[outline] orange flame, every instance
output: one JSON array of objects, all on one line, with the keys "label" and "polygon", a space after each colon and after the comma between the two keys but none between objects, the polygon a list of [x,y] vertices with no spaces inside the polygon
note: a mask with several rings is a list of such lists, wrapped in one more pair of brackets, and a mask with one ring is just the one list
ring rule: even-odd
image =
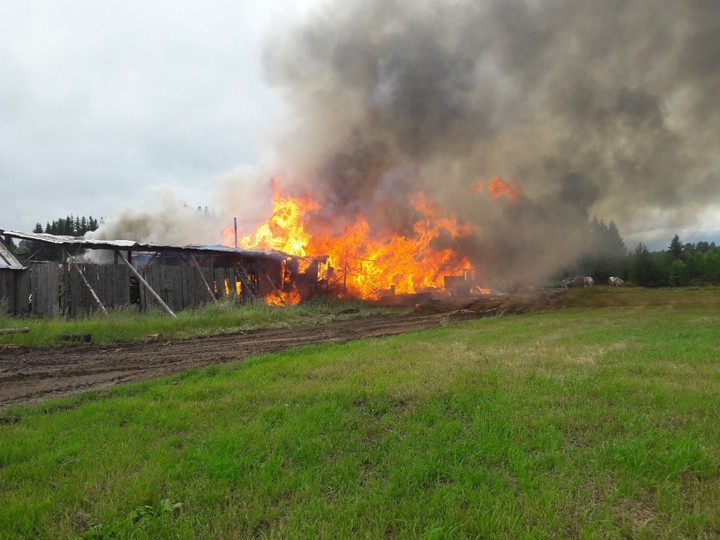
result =
[{"label": "orange flame", "polygon": [[[496,175],[488,183],[488,192],[492,198],[498,198],[503,195],[507,196],[511,204],[517,202],[523,195],[519,188],[514,183],[505,181]],[[471,187],[471,193],[478,193],[484,191],[485,187],[482,182],[478,182]]]},{"label": "orange flame", "polygon": [[470,290],[471,294],[484,295],[490,295],[491,293],[491,289],[487,288],[483,288],[478,286],[473,286]]},{"label": "orange flame", "polygon": [[[238,239],[238,245],[250,249],[268,249],[275,250],[298,256],[307,256],[307,247],[310,242],[310,235],[306,233],[302,219],[307,213],[316,211],[320,206],[309,196],[297,199],[291,198],[282,194],[277,179],[273,178],[272,182],[273,192],[272,196],[273,204],[272,214],[267,223],[259,226],[253,235],[248,235]],[[226,245],[233,245],[229,241],[233,233],[229,228],[222,232]]]},{"label": "orange flame", "polygon": [[505,194],[509,199],[511,203],[514,203],[522,197],[522,192],[514,185],[501,179],[501,178],[495,175],[488,184],[488,190],[493,198],[497,198]]},{"label": "orange flame", "polygon": [[[445,212],[421,192],[411,202],[418,216],[410,234],[402,235],[390,230],[373,230],[363,214],[355,215],[355,222],[340,232],[327,230],[316,218],[319,205],[311,196],[292,198],[282,193],[277,182],[273,182],[273,212],[267,223],[259,226],[254,234],[243,236],[238,244],[246,248],[279,250],[295,256],[328,255],[328,264],[335,269],[327,276],[330,285],[341,292],[362,298],[377,299],[384,290],[392,289],[399,294],[415,293],[430,288],[443,288],[443,275],[460,274],[471,266],[469,260],[452,247],[439,247],[435,245],[441,237],[446,245],[471,234],[471,226],[458,222],[456,217]],[[223,234],[227,245],[233,245],[232,230],[226,229]],[[271,302],[279,301],[278,294],[272,293],[267,299]]]},{"label": "orange flame", "polygon": [[297,305],[302,299],[300,293],[295,288],[289,292],[275,291],[268,294],[265,299],[266,303],[270,305],[280,306]]}]

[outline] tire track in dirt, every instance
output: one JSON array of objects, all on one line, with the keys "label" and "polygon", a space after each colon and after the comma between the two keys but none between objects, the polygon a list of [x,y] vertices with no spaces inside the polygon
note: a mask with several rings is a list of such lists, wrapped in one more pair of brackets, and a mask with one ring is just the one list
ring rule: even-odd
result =
[{"label": "tire track in dirt", "polygon": [[449,322],[505,313],[520,313],[560,308],[562,304],[561,296],[544,293],[523,297],[518,301],[517,297],[505,297],[472,302],[466,305],[451,304],[435,306],[427,313],[419,312],[404,316],[383,316],[334,322],[326,325],[288,329],[261,330],[243,334],[225,335],[181,341],[100,345],[81,345],[58,348],[0,347],[0,409],[17,404],[37,402],[52,398],[67,396],[90,390],[102,390],[125,382],[138,381],[179,372],[190,368],[230,362],[307,345],[348,342],[355,339],[376,338],[440,326]]},{"label": "tire track in dirt", "polygon": [[246,334],[225,335],[184,341],[99,346],[87,345],[51,349],[23,347],[0,349],[0,408],[15,404],[36,402],[47,399],[71,395],[90,390],[101,390],[120,383],[143,380],[179,372],[189,368],[230,362],[264,354],[282,351],[306,345],[326,343],[339,343],[357,339],[387,336],[437,326],[446,319],[444,314],[426,316],[362,319],[333,323],[319,327],[307,327],[283,330],[258,331]]}]

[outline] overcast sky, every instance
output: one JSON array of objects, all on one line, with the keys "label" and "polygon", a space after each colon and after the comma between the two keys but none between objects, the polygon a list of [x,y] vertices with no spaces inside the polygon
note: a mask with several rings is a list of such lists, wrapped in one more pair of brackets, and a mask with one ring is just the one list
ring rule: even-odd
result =
[{"label": "overcast sky", "polygon": [[[605,17],[593,2],[546,2],[550,9],[527,15],[543,2],[485,2],[487,10],[468,13],[467,42],[447,53],[466,17],[458,17],[435,47],[421,32],[437,19],[433,9],[424,14],[411,2],[339,2],[322,13],[322,0],[283,1],[35,0],[0,1],[0,228],[25,231],[68,214],[109,218],[151,200],[161,186],[191,207],[209,205],[214,212],[227,194],[253,175],[236,172],[263,162],[267,148],[268,129],[294,107],[290,118],[298,119],[309,110],[330,116],[291,133],[296,141],[312,130],[317,140],[333,143],[345,113],[350,132],[383,141],[389,136],[404,138],[417,132],[415,103],[422,115],[428,95],[411,102],[406,99],[418,80],[430,88],[439,87],[437,72],[425,80],[426,62],[459,67],[460,75],[446,83],[467,92],[461,97],[482,114],[477,118],[506,121],[507,129],[495,126],[473,134],[480,141],[465,164],[473,169],[516,161],[512,174],[565,167],[562,161],[544,158],[564,146],[568,164],[596,183],[592,189],[605,195],[589,211],[608,211],[599,218],[617,219],[630,248],[640,241],[662,248],[676,231],[686,240],[720,239],[720,214],[717,157],[691,155],[696,148],[705,153],[718,140],[717,129],[698,119],[704,130],[697,132],[682,105],[690,98],[716,115],[718,108],[702,89],[717,84],[716,22],[710,21],[695,44],[669,11],[658,12],[654,3],[637,0],[622,18]],[[611,151],[618,157],[628,144],[615,135],[620,117],[624,134],[633,134],[630,112],[645,115],[654,141],[628,140],[633,152],[651,155],[648,175],[669,177],[650,195],[646,187],[653,178],[637,180],[632,197],[653,197],[657,207],[647,207],[640,221],[632,222],[633,210],[624,197],[572,161],[582,153],[570,126],[583,126],[586,142],[596,135],[595,120],[605,118],[605,140],[586,161],[591,165]],[[694,133],[676,155],[695,164],[699,180],[678,191],[676,219],[669,222],[672,208],[660,200],[676,196],[671,176],[673,139]],[[627,27],[624,46],[634,52],[643,74],[622,64],[627,56],[615,37],[592,35],[602,17],[610,29]],[[493,88],[465,80],[474,55],[488,59],[473,68],[480,74],[506,69]],[[666,42],[668,27],[676,31],[677,48],[690,56],[659,56],[655,65],[647,49]],[[619,69],[630,86],[581,86],[593,77]],[[378,120],[378,111],[399,123],[367,134],[368,122]],[[573,106],[581,112],[597,110],[596,117],[563,126]],[[544,42],[547,64],[541,71],[536,36],[553,35],[559,39]],[[380,69],[363,95],[361,70],[373,65]],[[399,27],[373,35],[394,8]],[[557,73],[583,75],[574,87],[558,85]],[[269,56],[273,81],[289,102],[287,106],[265,81]],[[390,54],[383,41],[399,28],[406,28],[408,37],[390,41]],[[675,80],[663,80],[666,64],[678,68]],[[696,86],[680,85],[685,65]],[[302,29],[290,40],[284,33],[296,23]],[[332,147],[322,165],[345,151]],[[309,70],[296,71],[296,58],[304,58]],[[546,122],[537,103],[551,105]],[[545,194],[538,180],[534,195],[539,202]],[[319,93],[323,76],[335,84]],[[396,99],[386,92],[395,87],[404,92]],[[712,13],[712,2],[694,1],[688,5],[704,5]],[[299,22],[313,14],[314,20],[306,29]],[[409,114],[411,125],[406,126],[398,111]],[[431,148],[441,148],[443,141],[430,138]],[[566,19],[576,27],[565,37]],[[295,87],[306,92],[292,102]],[[538,95],[529,100],[522,84]],[[525,142],[548,142],[546,149]],[[625,2],[614,2],[613,9],[622,10]],[[358,107],[370,104],[376,108],[364,112]],[[567,140],[552,139],[564,130]],[[486,175],[505,173],[498,167]],[[460,177],[476,182],[461,170]]]},{"label": "overcast sky", "polygon": [[116,210],[148,197],[147,187],[165,185],[190,205],[208,205],[208,192],[214,178],[241,165],[257,162],[262,151],[262,137],[270,120],[278,115],[282,105],[262,80],[261,39],[272,39],[272,22],[304,14],[315,3],[308,0],[290,3],[279,0],[248,1],[64,0],[2,0],[0,8],[0,228],[30,231],[37,221],[43,223],[70,214],[110,217]]}]

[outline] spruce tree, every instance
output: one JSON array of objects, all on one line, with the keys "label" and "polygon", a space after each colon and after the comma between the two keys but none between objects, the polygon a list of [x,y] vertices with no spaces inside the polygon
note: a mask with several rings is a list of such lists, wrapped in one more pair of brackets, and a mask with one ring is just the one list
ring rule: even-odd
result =
[{"label": "spruce tree", "polygon": [[674,260],[682,260],[684,257],[684,246],[680,240],[679,236],[676,234],[671,241],[669,248],[669,252]]}]

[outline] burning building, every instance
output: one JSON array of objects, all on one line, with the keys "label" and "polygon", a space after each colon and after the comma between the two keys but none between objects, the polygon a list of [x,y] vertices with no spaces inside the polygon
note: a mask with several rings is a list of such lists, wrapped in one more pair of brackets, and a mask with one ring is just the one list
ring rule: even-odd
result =
[{"label": "burning building", "polygon": [[[489,0],[472,2],[349,0],[328,3],[306,19],[273,26],[263,56],[267,80],[285,101],[287,113],[269,135],[273,158],[266,168],[282,180],[273,189],[274,206],[266,229],[247,236],[248,245],[275,245],[288,252],[327,253],[336,268],[363,268],[347,283],[360,296],[373,296],[372,288],[410,292],[442,286],[445,274],[459,276],[472,267],[481,285],[503,288],[507,282],[537,284],[562,267],[572,264],[586,247],[591,216],[614,221],[635,237],[662,222],[662,227],[686,227],[696,219],[695,208],[717,198],[718,106],[714,90],[720,90],[717,5],[708,1],[681,2],[660,11],[652,0],[603,3],[560,1]],[[241,196],[249,179],[238,173],[221,182],[222,203],[239,216],[248,197]],[[300,215],[296,226],[286,223]]]},{"label": "burning building", "polygon": [[[398,294],[410,294],[443,289],[445,275],[466,274],[471,264],[460,248],[461,240],[470,236],[471,228],[445,212],[420,192],[412,201],[416,217],[403,234],[387,227],[373,229],[364,213],[358,212],[341,227],[337,227],[338,221],[322,216],[319,203],[310,196],[291,197],[282,192],[280,180],[274,179],[273,184],[273,210],[268,222],[258,227],[256,231],[239,239],[239,244],[246,248],[274,249],[299,257],[322,254],[325,264],[318,265],[318,259],[311,259],[320,273],[320,281],[327,283],[330,291],[340,294],[369,299],[378,299],[384,291],[392,290]],[[226,228],[224,235],[227,244],[232,245],[231,230]]]},{"label": "burning building", "polygon": [[[332,290],[373,299],[390,290],[406,295],[445,288],[445,277],[474,275],[474,286],[504,289],[516,284],[536,284],[577,260],[587,245],[591,216],[612,220],[637,239],[657,227],[688,227],[708,201],[718,204],[718,173],[720,65],[717,6],[713,1],[678,2],[659,10],[655,0],[603,2],[497,0],[469,1],[340,0],[326,4],[305,20],[273,24],[262,58],[267,80],[284,101],[286,114],[270,129],[264,164],[226,174],[212,186],[217,207],[243,219],[240,250],[275,250],[296,258]],[[169,228],[168,217],[145,214],[126,227],[110,224],[94,238],[135,238],[142,243],[158,231],[196,243],[197,228],[181,223]],[[303,257],[327,257],[324,262],[306,263]],[[268,193],[264,187],[270,177],[278,178]],[[236,246],[226,230],[224,245]],[[156,237],[152,242],[179,245]]]},{"label": "burning building", "polygon": [[[327,260],[300,257],[274,250],[232,248],[225,246],[194,245],[178,246],[142,243],[125,240],[98,240],[46,234],[0,230],[0,253],[5,271],[2,276],[1,298],[13,314],[27,315],[31,314],[76,316],[126,306],[136,306],[139,310],[162,309],[174,316],[174,310],[188,309],[225,299],[240,303],[259,301],[280,305],[295,303],[304,297],[318,294],[328,287],[319,270]],[[2,237],[32,242],[36,250],[23,265],[12,257],[2,241]],[[42,260],[41,252],[44,246],[62,249],[65,257],[62,264]]]}]

